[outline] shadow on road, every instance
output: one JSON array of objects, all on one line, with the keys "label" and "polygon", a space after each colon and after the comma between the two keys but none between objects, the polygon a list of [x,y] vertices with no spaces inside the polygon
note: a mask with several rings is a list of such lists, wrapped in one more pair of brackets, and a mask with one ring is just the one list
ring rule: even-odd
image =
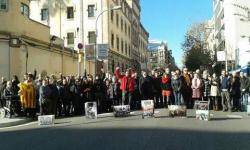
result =
[{"label": "shadow on road", "polygon": [[18,131],[9,131],[0,133],[0,150],[12,150],[16,149],[21,150],[68,150],[66,149],[75,150],[134,150],[132,149],[141,150],[225,150],[248,150],[250,147],[250,133],[245,133],[206,131],[193,130],[173,129],[135,128],[99,128],[91,127],[85,128],[77,127],[59,127],[51,128],[30,129]]}]

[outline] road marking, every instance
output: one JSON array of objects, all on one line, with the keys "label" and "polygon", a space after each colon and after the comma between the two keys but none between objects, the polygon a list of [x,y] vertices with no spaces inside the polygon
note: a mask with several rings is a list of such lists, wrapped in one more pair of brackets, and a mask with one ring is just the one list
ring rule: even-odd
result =
[{"label": "road marking", "polygon": [[9,129],[21,127],[27,126],[35,124],[37,124],[37,121],[33,122],[32,122],[24,124],[13,126],[0,128],[0,130]]}]

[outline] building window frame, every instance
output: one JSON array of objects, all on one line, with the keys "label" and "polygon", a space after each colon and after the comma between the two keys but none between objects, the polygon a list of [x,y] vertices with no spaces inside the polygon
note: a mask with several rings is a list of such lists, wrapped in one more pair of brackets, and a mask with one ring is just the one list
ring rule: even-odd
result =
[{"label": "building window frame", "polygon": [[95,17],[95,7],[97,7],[93,4],[89,4],[91,5],[88,5],[88,11],[87,9],[88,13],[88,17]]},{"label": "building window frame", "polygon": [[0,11],[8,11],[8,0],[0,0]]},{"label": "building window frame", "polygon": [[95,44],[96,42],[96,35],[95,31],[89,31],[88,34],[88,43],[91,44]]},{"label": "building window frame", "polygon": [[114,35],[115,34],[111,33],[111,47],[114,48],[114,39],[115,41]]},{"label": "building window frame", "polygon": [[116,38],[116,45],[117,51],[119,51],[120,45],[120,41],[118,35]]},{"label": "building window frame", "polygon": [[49,15],[49,11],[48,8],[45,8],[41,9],[41,20],[43,21],[48,20]]},{"label": "building window frame", "polygon": [[75,41],[75,36],[74,32],[67,32],[67,45],[74,45]]},{"label": "building window frame", "polygon": [[30,9],[28,5],[24,3],[21,3],[21,8],[20,6],[21,14],[29,18],[30,13]]},{"label": "building window frame", "polygon": [[74,7],[72,6],[68,6],[67,9],[67,19],[74,19]]},{"label": "building window frame", "polygon": [[116,26],[119,27],[119,14],[117,12],[116,17]]}]

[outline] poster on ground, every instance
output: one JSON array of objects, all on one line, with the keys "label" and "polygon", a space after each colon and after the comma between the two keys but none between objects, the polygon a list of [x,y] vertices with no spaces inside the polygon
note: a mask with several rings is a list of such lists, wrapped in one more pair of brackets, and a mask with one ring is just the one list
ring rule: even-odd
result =
[{"label": "poster on ground", "polygon": [[45,126],[54,125],[55,117],[55,115],[41,115],[43,116],[38,116],[38,125],[41,126]]},{"label": "poster on ground", "polygon": [[186,106],[182,105],[170,105],[168,106],[169,110],[169,116],[172,117],[186,117],[187,115],[187,110]]},{"label": "poster on ground", "polygon": [[130,106],[128,105],[120,105],[118,106],[114,106],[114,116],[117,117],[125,117],[130,115]]},{"label": "poster on ground", "polygon": [[154,101],[152,100],[143,100],[141,101],[142,113],[142,118],[149,117],[153,117],[154,113]]},{"label": "poster on ground", "polygon": [[95,102],[86,102],[85,105],[85,115],[86,119],[97,119],[97,103]]},{"label": "poster on ground", "polygon": [[199,101],[195,102],[196,118],[196,119],[208,121],[210,120],[210,115],[209,106],[209,102],[205,101]]}]

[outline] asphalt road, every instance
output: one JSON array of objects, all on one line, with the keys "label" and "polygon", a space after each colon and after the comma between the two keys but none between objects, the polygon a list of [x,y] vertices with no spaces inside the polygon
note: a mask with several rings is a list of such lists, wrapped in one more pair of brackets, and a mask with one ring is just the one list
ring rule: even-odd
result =
[{"label": "asphalt road", "polygon": [[[213,120],[207,122],[205,121],[201,121],[194,119],[194,110],[189,110],[188,114],[188,118],[168,118],[166,110],[161,110],[156,119],[154,118],[142,119],[138,112],[133,116],[124,118],[104,117],[94,120],[87,120],[83,117],[66,118],[56,120],[56,125],[49,127],[44,127],[38,126],[36,122],[23,126],[10,128],[0,129],[0,150],[76,150],[158,150],[250,150],[250,117],[248,117],[242,113],[233,113],[237,116],[228,116],[228,113],[219,112],[213,113]],[[241,116],[244,118],[237,118]]]}]

